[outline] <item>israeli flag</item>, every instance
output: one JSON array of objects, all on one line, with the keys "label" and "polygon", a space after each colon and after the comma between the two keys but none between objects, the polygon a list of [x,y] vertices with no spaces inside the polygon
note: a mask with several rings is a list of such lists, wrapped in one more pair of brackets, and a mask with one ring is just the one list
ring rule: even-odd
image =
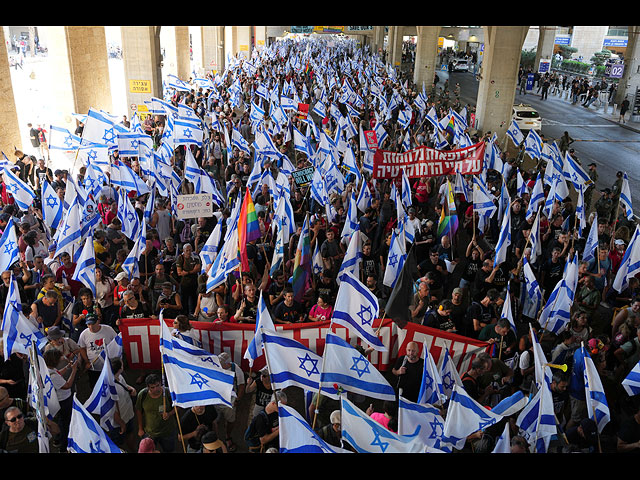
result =
[{"label": "israeli flag", "polygon": [[[119,186],[128,192],[135,192],[137,196],[141,196],[150,193],[150,188],[140,176],[136,172],[123,162],[118,165],[112,165],[112,184]],[[114,172],[117,172],[114,176]]]},{"label": "israeli flag", "polygon": [[534,185],[531,193],[530,198],[529,204],[526,213],[526,220],[530,219],[538,210],[538,207],[545,202],[544,186],[539,172]]},{"label": "israeli flag", "polygon": [[447,398],[444,392],[443,382],[438,369],[432,357],[429,352],[429,348],[426,340],[423,344],[423,356],[424,358],[421,385],[418,396],[418,403],[424,405],[440,405],[444,404]]},{"label": "israeli flag", "polygon": [[229,230],[230,234],[225,240],[221,249],[207,274],[207,280],[206,284],[207,292],[209,292],[227,280],[228,275],[236,269],[240,263],[240,259],[238,253],[238,238],[237,223]]},{"label": "israeli flag", "polygon": [[82,242],[82,213],[81,208],[78,202],[78,198],[76,198],[69,208],[60,228],[57,232],[57,238],[56,240],[57,246],[55,254],[57,258],[64,252],[68,252],[72,259],[77,259]]},{"label": "israeli flag", "polygon": [[426,446],[442,450],[448,453],[452,453],[452,447],[443,436],[444,426],[444,420],[441,415],[439,409],[431,405],[427,404],[414,403],[400,396],[398,403],[398,433],[401,435],[411,435],[419,425],[418,436]]},{"label": "israeli flag", "polygon": [[73,151],[77,150],[81,142],[81,137],[71,133],[68,129],[51,125],[50,124],[48,146],[49,150],[69,151]]},{"label": "israeli flag", "polygon": [[586,240],[585,246],[583,252],[582,261],[589,262],[595,260],[596,251],[598,247],[599,243],[598,236],[598,224],[597,211],[594,215],[590,230]]},{"label": "israeli flag", "polygon": [[529,399],[525,396],[521,390],[519,390],[510,396],[505,398],[492,408],[492,411],[497,414],[505,416],[510,416],[514,415],[523,409],[528,403]]},{"label": "israeli flag", "polygon": [[95,109],[91,107],[88,112],[82,134],[82,145],[88,146],[92,144],[106,145],[110,152],[118,149],[118,130],[112,118],[104,112]]},{"label": "israeli flag", "polygon": [[254,336],[245,351],[243,358],[247,359],[251,368],[255,360],[256,359],[262,356],[263,346],[262,331],[275,332],[275,327],[272,319],[263,297],[263,292],[261,289],[259,299]]},{"label": "israeli flag", "polygon": [[524,136],[522,132],[514,119],[513,118],[509,127],[506,132],[507,136],[513,141],[516,146],[520,146],[524,139]]},{"label": "israeli flag", "polygon": [[275,245],[272,259],[271,263],[271,267],[269,271],[269,275],[273,277],[280,268],[282,264],[284,257],[284,249],[283,228],[279,228],[276,237],[276,241]]},{"label": "israeli flag", "polygon": [[92,237],[83,243],[84,244],[77,262],[76,267],[72,276],[72,280],[79,281],[86,287],[90,289],[95,297],[96,293],[96,286],[95,275],[96,263],[93,240]]},{"label": "israeli flag", "polygon": [[[261,333],[264,351],[271,378],[271,382],[274,389],[283,389],[289,386],[295,386],[312,391],[317,392],[319,388],[322,362],[322,358],[314,352],[299,342],[290,338],[283,333],[268,331],[263,328]],[[323,394],[334,397],[336,393],[334,388],[327,390],[323,389]]]},{"label": "israeli flag", "polygon": [[624,208],[625,214],[628,220],[633,220],[633,209],[632,204],[631,195],[627,173],[624,171],[623,177],[619,199],[620,203]]},{"label": "israeli flag", "polygon": [[50,420],[54,419],[60,409],[58,396],[41,351],[45,347],[37,342],[33,349],[33,343],[29,340],[28,348],[29,353],[24,354],[29,355],[27,399],[29,405],[36,411],[39,418],[39,422],[45,422],[44,416]]},{"label": "israeli flag", "polygon": [[386,347],[374,332],[373,323],[377,317],[379,312],[378,300],[365,285],[361,283],[355,275],[347,271],[340,276],[341,281],[336,299],[332,319],[332,323],[344,326],[378,351],[387,351]]},{"label": "israeli flag", "polygon": [[278,404],[279,422],[279,429],[280,453],[352,453],[350,451],[328,444],[314,431],[306,420],[293,408],[283,404]]},{"label": "israeli flag", "polygon": [[202,405],[221,405],[232,407],[236,395],[234,391],[235,371],[222,368],[216,355],[210,353],[179,338],[172,336],[163,318],[162,310],[159,318],[161,330],[160,352],[173,404],[179,407],[186,408]]},{"label": "israeli flag", "polygon": [[112,359],[117,358],[121,358],[123,354],[123,349],[122,332],[119,332],[117,336],[106,346],[106,350],[108,358]]},{"label": "israeli flag", "polygon": [[448,348],[444,347],[444,354],[442,362],[440,366],[440,377],[442,380],[443,392],[447,398],[450,398],[453,391],[454,385],[458,385],[459,387],[463,387],[461,379]]},{"label": "israeli flag", "polygon": [[499,235],[498,241],[495,248],[494,268],[507,260],[508,247],[511,245],[511,207],[509,201],[509,206],[504,214],[501,229]]},{"label": "israeli flag", "polygon": [[591,357],[584,347],[584,342],[581,346],[585,362],[584,375],[586,409],[590,418],[596,423],[599,433],[602,433],[603,428],[611,421],[610,411],[602,383],[597,369]]},{"label": "israeli flag", "polygon": [[562,280],[559,281],[551,293],[540,315],[539,320],[540,325],[546,330],[558,334],[567,327],[571,319],[571,309],[573,302],[578,279],[578,273],[577,254],[575,254],[571,260],[566,262]]},{"label": "israeli flag", "polygon": [[20,260],[19,253],[18,241],[15,224],[12,215],[9,219],[0,238],[0,252],[2,253],[0,256],[0,273],[9,270],[12,265]]},{"label": "israeli flag", "polygon": [[621,292],[628,287],[628,279],[636,275],[640,270],[640,226],[637,226],[624,254],[614,280],[612,286],[617,292]]},{"label": "israeli flag", "polygon": [[496,212],[497,208],[493,201],[493,199],[485,188],[480,182],[476,176],[474,176],[473,191],[473,205],[474,213],[478,213],[482,217],[490,217]]},{"label": "israeli flag", "polygon": [[250,146],[246,140],[242,136],[237,128],[233,126],[231,142],[231,145],[236,147],[241,151],[248,155],[251,155]]},{"label": "israeli flag", "polygon": [[585,190],[594,183],[593,182],[586,171],[582,167],[567,151],[564,157],[563,169],[564,177],[572,182],[576,191],[581,187]]},{"label": "israeli flag", "polygon": [[542,253],[542,244],[540,234],[540,212],[538,212],[534,221],[532,227],[530,231],[530,249],[531,247],[530,262],[534,264],[536,260]]},{"label": "israeli flag", "polygon": [[103,350],[100,355],[102,357],[103,367],[100,375],[89,398],[84,405],[87,411],[100,417],[100,425],[107,431],[119,428],[114,418],[117,408],[118,394],[116,389],[114,376],[109,359],[105,350]]},{"label": "israeli flag", "polygon": [[510,424],[506,423],[503,432],[498,438],[495,443],[494,448],[491,453],[504,454],[511,453],[511,445]]},{"label": "israeli flag", "polygon": [[449,403],[443,431],[443,435],[456,449],[461,450],[464,446],[467,437],[473,433],[484,429],[500,421],[503,417],[492,412],[477,402],[467,394],[463,387],[455,385]]},{"label": "israeli flag", "polygon": [[207,272],[210,265],[212,265],[218,252],[221,239],[221,229],[222,225],[221,222],[217,222],[212,232],[203,246],[199,254],[201,261],[202,268],[201,273]]},{"label": "israeli flag", "polygon": [[121,229],[122,233],[135,242],[137,233],[140,229],[140,220],[136,211],[124,190],[120,190],[118,201],[117,217],[121,222],[122,226]]},{"label": "israeli flag", "polygon": [[640,362],[638,362],[629,373],[622,382],[622,386],[629,396],[634,396],[640,394]]},{"label": "israeli flag", "polygon": [[409,435],[400,435],[390,431],[376,421],[372,419],[364,412],[343,396],[341,398],[341,417],[342,439],[354,448],[357,453],[423,453],[426,447],[419,435],[420,427],[416,427],[415,431]]},{"label": "israeli flag", "polygon": [[83,162],[84,165],[92,164],[104,174],[111,171],[111,163],[108,146],[96,144],[91,144],[87,145],[81,145],[78,150],[78,159]]},{"label": "israeli flag", "polygon": [[544,382],[541,386],[536,394],[522,410],[516,420],[516,425],[520,428],[520,432],[530,444],[535,445],[536,450],[540,451],[537,442],[540,439],[548,439],[552,436],[557,434],[557,429],[554,411],[553,398],[548,383]]},{"label": "israeli flag", "polygon": [[543,141],[539,135],[536,131],[531,129],[525,139],[525,153],[529,155],[533,159],[537,159],[541,157],[543,145]]},{"label": "israeli flag", "polygon": [[67,448],[70,453],[124,453],[120,448],[116,446],[103,429],[88,411],[78,400],[76,394],[74,394],[73,401],[73,406],[68,438]]},{"label": "israeli flag", "polygon": [[29,350],[33,341],[35,341],[39,349],[43,349],[47,342],[47,338],[22,312],[19,306],[12,302],[7,301],[4,307],[4,311],[2,321],[3,345],[3,354],[5,359],[8,359],[12,353],[17,353],[29,355]]},{"label": "israeli flag", "polygon": [[289,197],[285,195],[280,195],[277,200],[277,204],[272,223],[272,231],[275,231],[276,225],[282,231],[283,239],[283,246],[289,243],[291,236],[295,234],[296,228],[293,209]]},{"label": "israeli flag", "polygon": [[5,185],[6,191],[11,194],[14,199],[16,204],[21,210],[26,211],[32,205],[36,195],[30,186],[23,182],[10,168],[5,168],[2,174]]},{"label": "israeli flag", "polygon": [[507,284],[507,288],[506,292],[505,299],[501,313],[501,318],[507,318],[512,329],[517,336],[517,329],[515,325],[511,303],[510,280]]},{"label": "israeli flag", "polygon": [[[320,275],[324,268],[323,262],[319,247],[318,242],[315,242],[314,251],[312,257],[312,271],[313,275]],[[353,236],[352,239],[353,242]]]},{"label": "israeli flag", "polygon": [[387,262],[383,278],[383,285],[384,285],[393,289],[399,276],[407,256],[405,237],[399,229],[393,229]]}]

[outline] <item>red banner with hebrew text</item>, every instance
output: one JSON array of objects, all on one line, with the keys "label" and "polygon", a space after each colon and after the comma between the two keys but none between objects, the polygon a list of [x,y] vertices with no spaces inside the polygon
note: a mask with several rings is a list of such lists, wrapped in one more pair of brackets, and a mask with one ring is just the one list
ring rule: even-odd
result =
[{"label": "red banner with hebrew text", "polygon": [[471,146],[459,149],[449,150],[438,150],[422,146],[400,153],[377,149],[373,158],[373,178],[380,179],[391,179],[400,177],[403,168],[409,178],[431,177],[445,175],[454,175],[458,170],[462,174],[479,174],[482,170],[485,151],[485,142],[480,142]]},{"label": "red banner with hebrew text", "polygon": [[[460,373],[467,371],[472,360],[479,352],[488,350],[489,344],[473,339],[410,323],[402,330],[389,319],[374,321],[374,329],[382,324],[378,335],[388,348],[386,352],[372,352],[367,359],[381,372],[391,369],[397,357],[404,354],[406,346],[411,341],[417,342],[420,347],[426,342],[431,356],[437,365],[446,348],[449,352]],[[159,348],[160,325],[158,319],[120,319],[120,329],[122,333],[124,354],[131,369],[160,369],[161,363]],[[233,361],[241,366],[244,372],[250,370],[248,362],[242,357],[254,335],[255,325],[230,323],[190,322],[196,331],[204,349],[215,354],[225,351],[229,353]],[[353,345],[361,344],[360,339],[343,327],[326,322],[318,322],[276,326],[277,332],[283,332],[321,356],[324,349],[324,339],[328,329]],[[256,371],[265,366],[264,357],[256,359],[251,370]],[[166,321],[168,326],[172,329],[172,321]]]}]

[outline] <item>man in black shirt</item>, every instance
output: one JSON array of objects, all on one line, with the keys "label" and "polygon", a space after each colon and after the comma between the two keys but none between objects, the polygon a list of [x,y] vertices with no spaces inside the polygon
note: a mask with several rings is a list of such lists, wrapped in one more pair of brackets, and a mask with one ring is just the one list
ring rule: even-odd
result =
[{"label": "man in black shirt", "polygon": [[287,289],[284,294],[284,299],[276,307],[274,311],[274,323],[295,323],[303,321],[304,314],[299,303],[294,300],[294,294],[292,290]]},{"label": "man in black shirt", "polygon": [[398,378],[398,382],[396,386],[397,394],[402,389],[402,396],[408,400],[413,402],[417,402],[422,379],[424,360],[419,354],[419,345],[415,342],[409,342],[406,348],[406,355],[402,356],[397,359],[392,372]]}]

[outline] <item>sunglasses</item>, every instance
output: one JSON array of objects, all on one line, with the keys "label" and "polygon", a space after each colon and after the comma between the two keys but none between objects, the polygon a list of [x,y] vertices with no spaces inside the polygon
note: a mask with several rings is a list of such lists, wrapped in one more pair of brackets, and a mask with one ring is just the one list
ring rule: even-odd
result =
[{"label": "sunglasses", "polygon": [[10,419],[7,419],[8,422],[14,423],[18,420],[23,418],[25,416],[22,414],[20,414]]}]

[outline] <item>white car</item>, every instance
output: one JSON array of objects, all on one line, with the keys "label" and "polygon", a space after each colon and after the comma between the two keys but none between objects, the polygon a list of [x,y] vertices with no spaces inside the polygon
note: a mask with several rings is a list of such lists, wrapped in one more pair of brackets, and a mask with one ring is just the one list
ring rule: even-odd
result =
[{"label": "white car", "polygon": [[513,110],[513,118],[521,131],[526,132],[530,130],[534,130],[537,132],[541,132],[541,118],[539,113],[530,105],[520,104],[518,105],[514,105]]},{"label": "white car", "polygon": [[458,60],[454,60],[453,65],[453,71],[469,71],[470,65],[469,61],[464,59],[460,59]]}]

